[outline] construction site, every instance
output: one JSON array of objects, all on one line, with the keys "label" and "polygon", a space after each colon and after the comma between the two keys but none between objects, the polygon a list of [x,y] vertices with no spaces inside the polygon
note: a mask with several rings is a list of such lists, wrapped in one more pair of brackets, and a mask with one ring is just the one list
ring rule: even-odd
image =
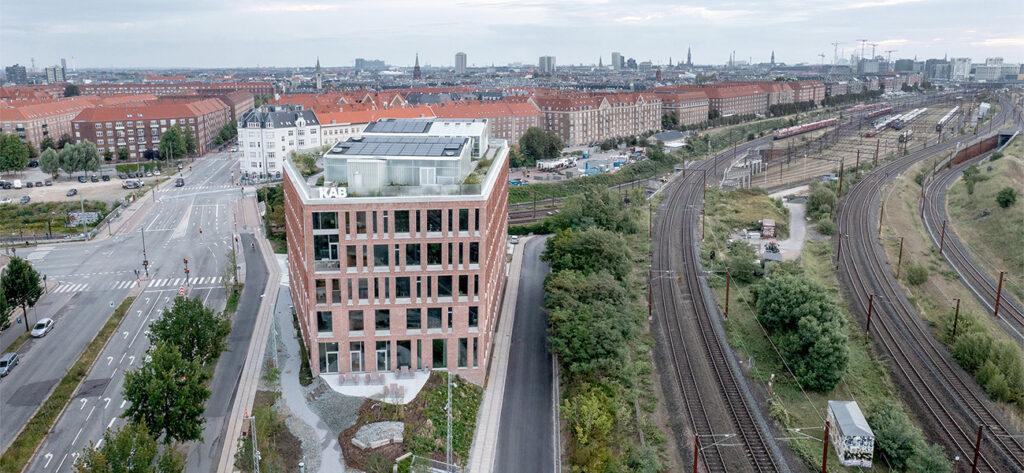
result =
[{"label": "construction site", "polygon": [[951,94],[940,94],[890,103],[880,103],[852,108],[837,117],[777,131],[774,137],[742,156],[735,156],[725,174],[722,183],[723,188],[745,188],[756,187],[768,190],[782,189],[821,180],[835,180],[840,172],[883,161],[912,151],[951,133],[975,133],[975,127],[984,117],[979,117],[979,108],[986,110],[988,105]]}]

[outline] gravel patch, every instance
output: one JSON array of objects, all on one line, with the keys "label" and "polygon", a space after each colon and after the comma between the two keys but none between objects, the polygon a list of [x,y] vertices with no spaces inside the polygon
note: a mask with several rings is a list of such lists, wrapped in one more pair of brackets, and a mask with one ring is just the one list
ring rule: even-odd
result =
[{"label": "gravel patch", "polygon": [[357,420],[359,408],[366,399],[356,397],[346,396],[336,392],[320,378],[316,376],[312,384],[304,388],[309,407],[326,425],[332,432],[341,432],[354,424]]}]

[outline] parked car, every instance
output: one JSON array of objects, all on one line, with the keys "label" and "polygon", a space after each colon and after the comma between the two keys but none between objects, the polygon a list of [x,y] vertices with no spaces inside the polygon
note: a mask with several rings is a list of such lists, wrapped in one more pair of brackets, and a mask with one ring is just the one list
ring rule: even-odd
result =
[{"label": "parked car", "polygon": [[36,181],[35,183],[35,187],[43,187],[44,185],[42,181]]},{"label": "parked car", "polygon": [[51,180],[45,180],[45,186],[51,186],[53,185]]},{"label": "parked car", "polygon": [[175,182],[175,187],[183,187],[185,184],[185,182],[183,178],[177,178]]},{"label": "parked car", "polygon": [[153,173],[149,171],[146,171],[145,174],[146,177],[152,177],[153,175]]},{"label": "parked car", "polygon": [[18,179],[15,179],[12,184],[15,190],[16,189],[21,189],[23,186],[22,181]]},{"label": "parked car", "polygon": [[1,183],[0,182],[0,187],[2,187],[4,189],[10,189],[13,187],[11,182],[7,182],[5,181]]},{"label": "parked car", "polygon": [[119,179],[127,179],[128,177],[127,173],[120,172],[117,174]]},{"label": "parked car", "polygon": [[28,167],[34,168],[39,166],[39,164],[38,160],[30,160],[28,164]]},{"label": "parked car", "polygon": [[231,148],[231,152],[236,152],[238,151],[238,147],[236,146]]},{"label": "parked car", "polygon": [[161,174],[161,171],[158,169],[157,169],[153,171],[153,175],[158,176],[162,175]]},{"label": "parked car", "polygon": [[90,177],[90,181],[93,182],[99,182],[100,179],[99,178],[97,175],[94,175]]},{"label": "parked car", "polygon": [[76,195],[77,195],[78,192],[76,188],[72,188],[66,192],[66,196],[68,197],[72,197]]},{"label": "parked car", "polygon": [[87,183],[88,181],[87,177],[83,175],[84,176],[80,176],[77,178],[80,183]]},{"label": "parked car", "polygon": [[31,199],[28,195],[25,195],[21,197],[20,202],[22,204],[27,204],[29,203]]},{"label": "parked car", "polygon": [[54,326],[55,322],[52,318],[43,318],[38,321],[33,327],[31,331],[31,336],[35,338],[40,338],[44,336],[52,330]]},{"label": "parked car", "polygon": [[101,176],[102,181],[108,181],[110,180],[110,176],[105,174]]},{"label": "parked car", "polygon": [[18,365],[20,361],[20,358],[18,354],[13,352],[3,354],[0,358],[0,377],[5,377],[12,371],[14,367]]},{"label": "parked car", "polygon": [[519,237],[515,235],[514,235],[509,238],[509,243],[515,245],[519,243]]},{"label": "parked car", "polygon": [[34,187],[34,183],[32,181],[28,181],[25,183],[25,187],[28,188],[32,188]]}]

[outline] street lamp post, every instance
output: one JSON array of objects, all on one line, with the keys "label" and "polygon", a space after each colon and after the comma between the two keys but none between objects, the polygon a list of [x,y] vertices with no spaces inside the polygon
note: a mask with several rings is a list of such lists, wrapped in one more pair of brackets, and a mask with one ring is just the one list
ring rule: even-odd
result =
[{"label": "street lamp post", "polygon": [[143,253],[143,258],[144,258],[142,263],[145,271],[145,275],[148,279],[149,275],[148,268],[149,264],[147,254],[145,243],[144,232],[144,228],[141,228],[142,241]]}]

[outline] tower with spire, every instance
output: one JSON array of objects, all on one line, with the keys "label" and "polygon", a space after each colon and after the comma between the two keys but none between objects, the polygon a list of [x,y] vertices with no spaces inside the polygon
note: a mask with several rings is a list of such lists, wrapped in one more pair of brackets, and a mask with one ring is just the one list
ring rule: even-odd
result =
[{"label": "tower with spire", "polygon": [[687,66],[692,66],[692,61],[691,50],[690,46],[688,46],[687,53],[687,57],[686,62]]},{"label": "tower with spire", "polygon": [[775,58],[774,49],[773,51],[772,49],[770,62],[771,66],[774,66],[775,64]]},{"label": "tower with spire", "polygon": [[320,62],[318,56],[317,58],[314,75],[315,83],[315,89],[319,92],[322,88],[322,74]]},{"label": "tower with spire", "polygon": [[415,58],[415,62],[413,70],[413,79],[421,79],[422,75],[421,69],[420,66],[418,59],[418,53],[417,53]]}]

